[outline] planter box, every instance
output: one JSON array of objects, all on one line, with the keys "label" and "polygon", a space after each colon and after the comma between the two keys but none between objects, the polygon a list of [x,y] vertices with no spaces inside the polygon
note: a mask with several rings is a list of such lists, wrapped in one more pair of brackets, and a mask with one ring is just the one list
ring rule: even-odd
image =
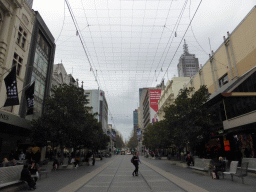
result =
[{"label": "planter box", "polygon": [[102,159],[98,158],[95,158],[95,161],[100,161]]},{"label": "planter box", "polygon": [[167,160],[167,157],[161,157],[161,160]]}]

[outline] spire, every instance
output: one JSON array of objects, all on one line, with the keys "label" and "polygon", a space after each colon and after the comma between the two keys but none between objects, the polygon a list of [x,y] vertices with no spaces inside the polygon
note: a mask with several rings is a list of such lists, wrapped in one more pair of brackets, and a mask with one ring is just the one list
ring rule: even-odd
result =
[{"label": "spire", "polygon": [[186,42],[184,38],[184,42],[183,49],[185,54],[189,54],[188,49],[188,44],[187,46]]}]

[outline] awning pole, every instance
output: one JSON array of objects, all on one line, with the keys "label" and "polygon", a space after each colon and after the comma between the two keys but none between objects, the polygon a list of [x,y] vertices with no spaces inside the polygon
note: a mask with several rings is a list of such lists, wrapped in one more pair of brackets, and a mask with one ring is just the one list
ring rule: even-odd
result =
[{"label": "awning pole", "polygon": [[225,104],[224,100],[223,98],[223,102],[225,114],[226,119],[227,121],[227,117]]}]

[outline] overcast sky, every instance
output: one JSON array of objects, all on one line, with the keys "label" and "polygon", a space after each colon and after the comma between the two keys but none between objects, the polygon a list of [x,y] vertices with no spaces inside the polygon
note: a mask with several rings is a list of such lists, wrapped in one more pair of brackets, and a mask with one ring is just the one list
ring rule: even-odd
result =
[{"label": "overcast sky", "polygon": [[[177,68],[178,60],[183,51],[182,47],[183,43],[182,39],[184,35],[188,46],[189,52],[196,55],[200,64],[204,65],[209,57],[210,50],[215,51],[220,46],[227,31],[232,32],[235,28],[256,4],[254,0],[203,0],[196,12],[198,6],[201,0],[68,0],[70,5],[86,50],[89,60],[87,59],[69,11],[63,0],[34,0],[33,9],[39,12],[53,35],[56,43],[55,64],[62,62],[66,69],[67,73],[72,73],[74,77],[79,79],[79,83],[84,82],[84,89],[98,89],[98,85],[105,92],[109,108],[109,124],[114,124],[115,127],[127,140],[133,128],[133,111],[139,106],[139,88],[156,86],[164,77],[165,83],[177,74]],[[189,24],[195,13],[195,16],[190,28]],[[89,63],[92,65],[92,71]]]}]

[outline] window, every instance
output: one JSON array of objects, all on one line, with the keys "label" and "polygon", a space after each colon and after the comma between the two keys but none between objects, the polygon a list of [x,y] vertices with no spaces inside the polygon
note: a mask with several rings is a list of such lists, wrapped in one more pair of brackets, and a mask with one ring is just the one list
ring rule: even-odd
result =
[{"label": "window", "polygon": [[17,53],[14,53],[13,64],[13,66],[16,65],[17,73],[18,77],[19,76],[21,71],[23,60]]},{"label": "window", "polygon": [[224,76],[219,79],[219,87],[221,87],[229,82],[228,75],[229,74],[225,74]]},{"label": "window", "polygon": [[40,44],[41,35],[39,33],[37,39],[37,44]]},{"label": "window", "polygon": [[17,39],[16,43],[22,47],[23,49],[25,47],[26,43],[27,34],[23,29],[22,27],[19,27],[18,36],[17,34]]}]

